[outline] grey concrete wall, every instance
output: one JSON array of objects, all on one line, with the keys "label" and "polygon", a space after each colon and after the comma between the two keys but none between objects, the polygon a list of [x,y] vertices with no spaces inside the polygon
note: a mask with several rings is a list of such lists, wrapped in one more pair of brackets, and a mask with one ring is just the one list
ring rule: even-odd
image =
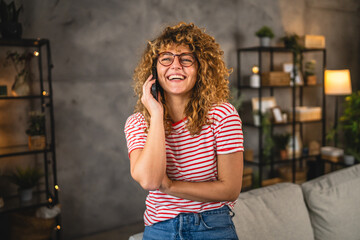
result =
[{"label": "grey concrete wall", "polygon": [[[141,221],[146,193],[130,178],[126,143],[123,131],[124,124],[128,116],[132,113],[135,100],[133,96],[131,76],[147,40],[154,38],[164,26],[180,21],[193,22],[199,26],[206,27],[207,31],[215,37],[225,52],[225,59],[229,67],[233,67],[236,72],[236,48],[245,47],[258,45],[258,39],[253,35],[256,30],[266,24],[273,28],[277,38],[282,37],[286,31],[295,32],[300,35],[307,33],[326,35],[329,54],[329,66],[336,67],[350,66],[355,80],[359,78],[359,4],[357,0],[345,1],[353,7],[343,8],[343,1],[337,0],[328,1],[254,0],[215,0],[201,1],[187,0],[183,1],[169,0],[139,0],[109,1],[87,0],[72,1],[68,0],[28,1],[23,0],[24,8],[23,16],[24,28],[24,37],[31,38],[38,37],[50,39],[54,66],[53,79],[55,109],[56,139],[59,184],[61,189],[62,216],[64,239],[90,234]],[[236,73],[231,77],[232,83],[236,81]],[[250,146],[257,138],[248,139]]]}]

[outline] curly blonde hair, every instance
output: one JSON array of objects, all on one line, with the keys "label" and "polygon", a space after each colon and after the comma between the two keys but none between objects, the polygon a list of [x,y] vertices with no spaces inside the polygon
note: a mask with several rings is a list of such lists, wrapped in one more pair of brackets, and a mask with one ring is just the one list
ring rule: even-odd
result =
[{"label": "curly blonde hair", "polygon": [[[181,22],[174,26],[169,26],[165,28],[161,35],[152,41],[149,41],[140,61],[134,72],[133,78],[135,83],[134,89],[135,93],[138,97],[137,103],[135,107],[135,112],[141,112],[145,118],[149,128],[150,126],[150,115],[141,101],[143,85],[151,73],[151,68],[159,53],[160,49],[164,49],[170,45],[184,45],[189,47],[196,57],[198,62],[197,80],[192,92],[191,99],[187,105],[184,113],[188,120],[186,127],[192,135],[199,134],[203,126],[209,124],[207,114],[214,104],[219,104],[228,100],[229,96],[228,78],[230,74],[231,70],[226,67],[223,58],[223,52],[218,44],[213,37],[205,33],[205,30],[199,28],[192,23],[188,24]],[[168,134],[171,129],[171,119],[169,115],[168,106],[162,97],[162,103],[164,107],[164,126]]]}]

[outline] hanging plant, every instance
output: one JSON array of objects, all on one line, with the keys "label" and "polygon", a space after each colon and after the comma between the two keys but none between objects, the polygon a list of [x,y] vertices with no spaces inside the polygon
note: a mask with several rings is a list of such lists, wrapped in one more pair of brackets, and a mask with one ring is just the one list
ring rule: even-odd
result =
[{"label": "hanging plant", "polygon": [[293,54],[294,60],[293,77],[292,81],[295,82],[295,78],[298,74],[298,68],[301,69],[300,66],[303,60],[303,57],[302,52],[304,48],[299,42],[300,38],[297,34],[285,34],[287,35],[283,37],[282,36],[281,41],[283,41],[285,48],[290,49]]}]

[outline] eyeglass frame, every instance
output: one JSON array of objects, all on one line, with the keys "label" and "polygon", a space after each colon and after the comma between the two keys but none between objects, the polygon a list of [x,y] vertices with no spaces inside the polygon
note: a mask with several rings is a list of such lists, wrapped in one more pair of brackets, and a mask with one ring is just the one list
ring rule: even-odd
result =
[{"label": "eyeglass frame", "polygon": [[[162,52],[158,54],[156,60],[157,61],[163,66],[167,67],[173,64],[176,56],[177,58],[178,56],[179,60],[182,55],[189,55],[193,57],[195,61],[190,65],[188,66],[183,66],[183,64],[179,61],[180,65],[183,67],[190,67],[194,65],[194,63],[198,61],[195,55],[191,52],[186,52],[179,54],[174,54],[171,52]],[[174,57],[172,62],[168,65],[166,65],[162,64],[159,60],[160,55],[164,54],[166,53],[170,54]]]}]

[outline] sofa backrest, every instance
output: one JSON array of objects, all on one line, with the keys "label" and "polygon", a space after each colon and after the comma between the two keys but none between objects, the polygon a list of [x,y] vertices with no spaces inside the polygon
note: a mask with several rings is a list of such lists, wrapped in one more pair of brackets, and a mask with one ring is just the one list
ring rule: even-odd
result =
[{"label": "sofa backrest", "polygon": [[274,185],[252,190],[247,192],[241,193],[236,204],[234,209],[235,215],[233,219],[239,239],[242,240],[302,240],[313,240],[314,238],[309,216],[304,200],[300,185],[289,183],[281,183]]},{"label": "sofa backrest", "polygon": [[337,240],[341,239],[352,240],[360,240],[360,164],[319,177],[302,185],[303,193],[309,210],[311,222],[312,224],[316,240]]}]

